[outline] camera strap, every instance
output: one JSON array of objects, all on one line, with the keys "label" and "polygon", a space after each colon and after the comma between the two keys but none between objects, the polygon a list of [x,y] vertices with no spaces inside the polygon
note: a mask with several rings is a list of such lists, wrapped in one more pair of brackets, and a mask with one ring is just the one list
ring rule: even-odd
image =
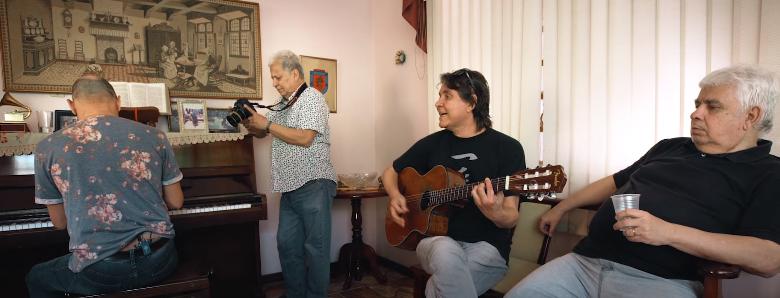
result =
[{"label": "camera strap", "polygon": [[284,101],[285,100],[280,100],[280,102],[270,106],[262,106],[260,107],[266,108],[272,111],[280,112],[289,108],[297,102],[297,100],[300,96],[308,87],[308,85],[304,82],[298,89],[287,101],[286,105],[280,109],[275,109],[275,107],[283,103]]}]

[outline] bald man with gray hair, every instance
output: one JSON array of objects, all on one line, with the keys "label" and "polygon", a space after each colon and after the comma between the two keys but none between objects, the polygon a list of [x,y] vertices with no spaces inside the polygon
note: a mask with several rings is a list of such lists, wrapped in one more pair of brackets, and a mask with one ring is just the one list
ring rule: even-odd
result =
[{"label": "bald man with gray hair", "polygon": [[31,297],[62,297],[66,294],[89,295],[113,292],[156,283],[173,273],[177,265],[177,254],[173,243],[174,231],[167,210],[181,208],[184,199],[180,185],[182,174],[177,165],[171,146],[164,133],[152,127],[119,117],[120,101],[109,82],[95,74],[85,74],[73,84],[72,99],[67,102],[79,121],[52,134],[38,144],[35,153],[35,203],[46,205],[53,226],[57,229],[68,229],[70,254],[34,266],[27,276],[27,287]]}]

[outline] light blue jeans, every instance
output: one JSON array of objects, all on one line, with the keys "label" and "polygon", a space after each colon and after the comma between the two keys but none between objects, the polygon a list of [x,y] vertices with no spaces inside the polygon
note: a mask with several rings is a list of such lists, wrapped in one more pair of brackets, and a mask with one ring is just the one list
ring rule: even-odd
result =
[{"label": "light blue jeans", "polygon": [[308,182],[296,190],[284,193],[281,197],[279,223],[277,234],[277,243],[281,266],[288,297],[292,298],[317,297],[326,297],[330,281],[331,208],[336,192],[336,182],[326,179],[317,179]]},{"label": "light blue jeans", "polygon": [[702,285],[699,281],[667,279],[624,265],[607,260],[587,257],[574,253],[570,253],[553,260],[537,269],[512,288],[505,297],[515,298],[524,297],[597,297],[601,298],[634,297],[638,298],[647,297],[697,297],[702,291]]},{"label": "light blue jeans", "polygon": [[139,287],[159,282],[173,273],[177,266],[178,261],[177,254],[172,238],[164,245],[147,256],[136,256],[123,259],[105,259],[88,266],[78,273],[74,273],[67,267],[71,254],[66,255],[35,265],[27,275],[27,286],[31,298],[46,297],[63,297],[65,293],[87,295],[114,292],[127,289]]},{"label": "light blue jeans", "polygon": [[417,245],[416,252],[424,270],[433,276],[427,281],[425,293],[427,297],[444,297],[448,298],[467,297],[476,297],[484,293],[496,284],[503,278],[507,271],[506,261],[494,246],[486,242],[469,243],[454,240],[446,236],[437,236],[424,239]]}]

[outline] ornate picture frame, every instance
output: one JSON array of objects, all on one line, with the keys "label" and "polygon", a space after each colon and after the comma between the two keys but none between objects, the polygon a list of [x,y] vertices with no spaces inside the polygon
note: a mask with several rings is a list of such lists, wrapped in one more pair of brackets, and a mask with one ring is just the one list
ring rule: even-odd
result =
[{"label": "ornate picture frame", "polygon": [[138,0],[115,1],[107,0],[76,1],[24,0],[0,0],[0,43],[3,61],[2,70],[6,91],[23,92],[69,93],[72,83],[82,74],[89,64],[100,64],[107,80],[113,81],[167,84],[171,97],[231,99],[242,97],[257,100],[262,98],[262,72],[260,36],[260,9],[258,3],[233,0],[171,0],[160,3]]},{"label": "ornate picture frame", "polygon": [[304,70],[304,81],[310,86],[320,91],[324,96],[328,105],[330,113],[337,113],[337,60],[333,59],[309,56],[301,55],[300,57],[302,66]]},{"label": "ornate picture frame", "polygon": [[178,101],[179,127],[181,133],[206,133],[209,131],[208,124],[208,119],[206,101],[201,99],[183,99]]}]

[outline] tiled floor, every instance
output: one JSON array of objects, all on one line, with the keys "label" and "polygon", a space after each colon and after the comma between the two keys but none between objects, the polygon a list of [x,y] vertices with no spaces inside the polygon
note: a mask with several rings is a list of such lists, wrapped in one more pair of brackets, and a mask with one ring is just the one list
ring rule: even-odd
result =
[{"label": "tiled floor", "polygon": [[[411,298],[413,293],[413,279],[403,275],[393,270],[383,267],[382,269],[386,274],[389,281],[385,284],[379,284],[373,276],[364,276],[361,281],[353,281],[352,286],[346,290],[342,290],[342,286],[345,278],[343,274],[336,275],[332,280],[329,291],[329,297],[348,298],[404,297],[405,298]],[[267,298],[278,298],[285,294],[285,290],[283,282],[277,282],[265,285],[265,293]]]}]

